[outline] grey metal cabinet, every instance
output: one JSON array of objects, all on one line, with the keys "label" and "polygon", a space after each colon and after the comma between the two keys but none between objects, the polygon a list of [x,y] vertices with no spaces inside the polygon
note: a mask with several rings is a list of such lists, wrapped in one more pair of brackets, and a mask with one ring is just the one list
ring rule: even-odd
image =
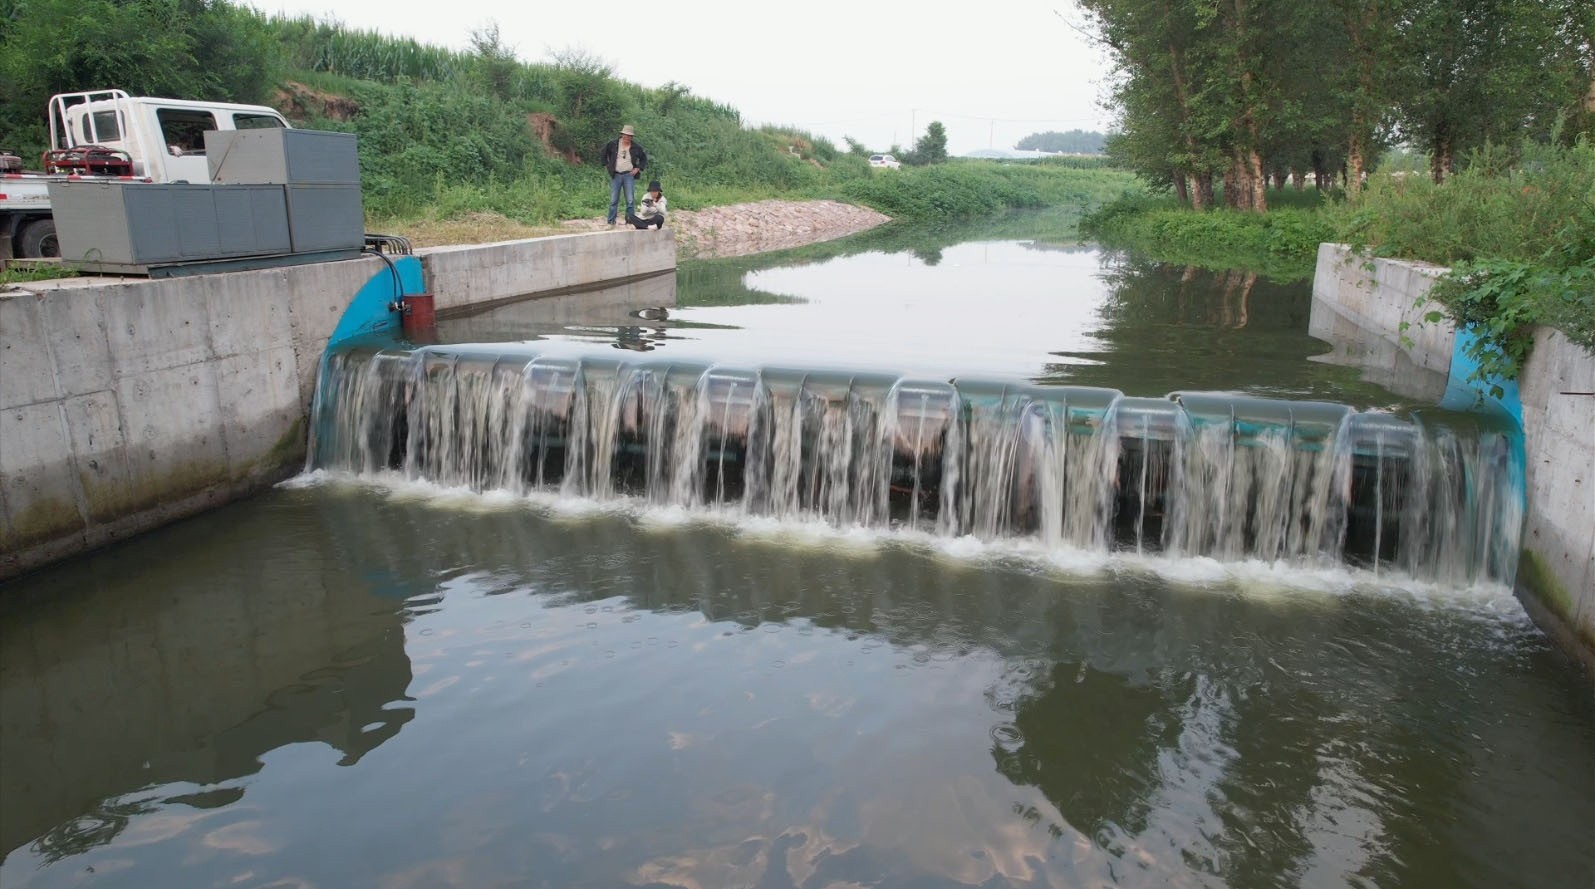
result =
[{"label": "grey metal cabinet", "polygon": [[265,129],[208,131],[204,135],[210,177],[213,184],[290,184],[359,185],[359,169],[356,135],[313,130],[272,128]]},{"label": "grey metal cabinet", "polygon": [[364,220],[359,185],[290,184],[286,186],[288,222],[293,252],[300,253],[344,249],[361,249],[364,244]]},{"label": "grey metal cabinet", "polygon": [[219,187],[193,184],[79,181],[49,183],[49,193],[63,260],[143,265],[264,255],[289,252],[292,247],[285,189],[281,186],[263,185]]}]

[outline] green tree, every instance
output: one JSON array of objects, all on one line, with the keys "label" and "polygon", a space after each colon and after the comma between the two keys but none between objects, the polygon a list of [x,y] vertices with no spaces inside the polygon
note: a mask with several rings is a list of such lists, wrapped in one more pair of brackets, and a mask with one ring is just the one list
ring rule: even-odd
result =
[{"label": "green tree", "polygon": [[1212,206],[1214,174],[1225,169],[1224,153],[1216,136],[1223,128],[1214,100],[1220,91],[1211,81],[1213,68],[1204,21],[1195,3],[1184,0],[1081,0],[1081,5],[1092,18],[1103,44],[1111,50],[1118,78],[1112,95],[1120,113],[1120,136],[1109,141],[1108,152],[1155,185],[1170,186],[1198,211]]},{"label": "green tree", "polygon": [[505,44],[502,39],[499,26],[495,21],[489,21],[485,26],[471,31],[470,41],[475,60],[473,78],[486,92],[503,100],[511,98],[518,70],[521,66],[516,57],[514,48]]},{"label": "green tree", "polygon": [[1487,143],[1515,145],[1522,135],[1541,140],[1549,138],[1560,119],[1576,114],[1595,69],[1590,40],[1595,34],[1594,14],[1586,0],[1410,0],[1398,35],[1404,66],[1398,102],[1403,133],[1428,150],[1433,178],[1438,183],[1455,171],[1459,159]]},{"label": "green tree", "polygon": [[1102,133],[1073,129],[1065,132],[1050,131],[1031,134],[1019,140],[1015,145],[1016,149],[1077,154],[1103,154],[1106,138]]},{"label": "green tree", "polygon": [[938,121],[931,121],[927,126],[925,134],[918,139],[911,155],[915,164],[924,165],[943,163],[948,159],[947,138],[944,126]]},{"label": "green tree", "polygon": [[554,53],[554,81],[559,121],[553,140],[556,147],[578,158],[597,159],[603,145],[614,138],[622,125],[626,106],[619,85],[613,78],[610,63],[587,51],[573,48]]},{"label": "green tree", "polygon": [[132,93],[194,99],[251,102],[263,101],[275,79],[275,47],[264,19],[253,10],[213,0],[11,0],[4,12],[4,40],[0,42],[0,82],[6,101],[0,104],[0,141],[36,147],[44,143],[45,105],[53,93],[120,87]]}]

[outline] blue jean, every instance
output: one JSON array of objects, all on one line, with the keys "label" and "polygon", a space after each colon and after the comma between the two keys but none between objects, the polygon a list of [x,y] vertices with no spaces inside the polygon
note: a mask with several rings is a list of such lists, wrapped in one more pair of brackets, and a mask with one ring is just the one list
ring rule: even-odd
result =
[{"label": "blue jean", "polygon": [[625,197],[625,212],[628,216],[632,214],[635,206],[635,189],[636,177],[630,172],[614,174],[611,179],[609,204],[606,221],[611,224],[616,223],[619,196],[623,190]]}]

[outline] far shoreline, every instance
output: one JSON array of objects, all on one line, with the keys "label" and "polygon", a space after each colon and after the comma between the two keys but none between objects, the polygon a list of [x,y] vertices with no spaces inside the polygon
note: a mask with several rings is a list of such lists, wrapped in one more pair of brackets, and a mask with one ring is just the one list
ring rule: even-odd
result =
[{"label": "far shoreline", "polygon": [[[674,210],[669,213],[666,226],[676,238],[678,261],[737,257],[790,249],[828,241],[865,231],[891,221],[891,217],[861,206],[830,200],[787,200],[775,199],[711,207],[700,210]],[[608,231],[623,234],[631,229],[623,223],[611,228],[602,219],[588,218],[562,221],[555,226],[529,226],[494,214],[476,213],[453,220],[413,223],[394,227],[393,233],[407,238],[417,248],[489,243],[540,238],[573,233]]]}]

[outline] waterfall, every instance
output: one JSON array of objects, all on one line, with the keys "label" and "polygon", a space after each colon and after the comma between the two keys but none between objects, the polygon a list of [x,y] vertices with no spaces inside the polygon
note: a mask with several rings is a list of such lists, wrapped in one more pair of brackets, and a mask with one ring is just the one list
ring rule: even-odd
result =
[{"label": "waterfall", "polygon": [[920,380],[826,369],[720,367],[662,359],[479,346],[431,346],[409,351],[354,347],[328,353],[317,393],[310,467],[363,474],[387,471],[444,485],[600,499],[633,498],[656,504],[990,540],[1033,539],[1046,546],[1314,565],[1344,564],[1454,584],[1509,582],[1515,573],[1523,506],[1521,434],[1509,418],[1434,410],[1358,412],[1343,405],[1194,392],[1149,399],[1092,387],[1051,387],[986,380]]}]

